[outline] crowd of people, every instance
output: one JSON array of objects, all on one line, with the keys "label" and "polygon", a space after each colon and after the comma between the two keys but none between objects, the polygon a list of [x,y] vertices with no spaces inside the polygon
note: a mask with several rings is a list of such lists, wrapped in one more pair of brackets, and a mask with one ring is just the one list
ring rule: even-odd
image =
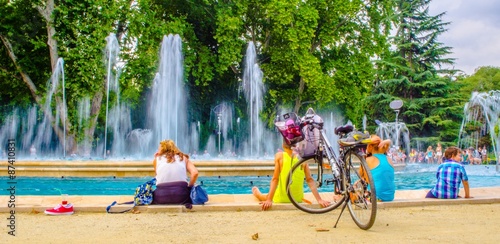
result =
[{"label": "crowd of people", "polygon": [[[240,159],[242,156],[238,154],[234,151],[228,150],[224,153],[222,151],[217,154],[218,153],[211,154],[208,150],[204,150],[202,154],[198,154],[198,151],[194,150],[190,155],[190,157],[194,160],[209,160],[226,159],[231,160],[236,159]],[[264,152],[261,156],[257,157],[258,159],[262,158],[267,159],[270,157],[268,153]]]},{"label": "crowd of people", "polygon": [[[435,164],[439,164],[443,163],[445,158],[442,146],[439,142],[436,147],[430,146],[427,147],[426,151],[418,151],[414,148],[410,149],[408,156],[403,149],[390,148],[386,153],[388,157],[392,159],[396,164],[411,163]],[[486,146],[481,147],[477,148],[470,147],[462,150],[461,154],[462,158],[459,162],[463,164],[470,164],[474,165],[483,164],[488,164],[488,152]]]}]

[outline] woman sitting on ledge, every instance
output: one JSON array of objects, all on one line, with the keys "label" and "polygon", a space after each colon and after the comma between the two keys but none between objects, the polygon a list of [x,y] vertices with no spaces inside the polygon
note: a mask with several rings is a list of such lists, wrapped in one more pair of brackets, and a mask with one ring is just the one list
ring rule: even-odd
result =
[{"label": "woman sitting on ledge", "polygon": [[[198,177],[198,171],[193,163],[189,160],[189,156],[180,151],[172,140],[165,140],[160,142],[158,150],[155,154],[155,157],[153,163],[156,174],[157,185],[156,189],[153,193],[153,204],[191,204],[190,192],[191,188],[195,184]],[[190,173],[190,179],[188,184],[186,171]]]},{"label": "woman sitting on ledge", "polygon": [[[368,156],[366,159],[367,164],[373,177],[376,193],[378,200],[383,201],[393,201],[395,193],[394,169],[392,161],[386,154],[391,143],[390,139],[382,140],[378,135],[371,135],[371,142],[367,146],[367,150]],[[364,173],[362,168],[360,166],[360,173],[363,177],[367,178]]]},{"label": "woman sitting on ledge", "polygon": [[[283,140],[282,146],[284,151],[276,152],[274,161],[275,165],[273,176],[270,183],[269,194],[262,194],[256,185],[252,188],[252,192],[255,197],[261,201],[262,206],[262,210],[269,210],[274,202],[279,203],[290,203],[287,193],[287,187],[286,182],[292,166],[299,160],[297,155],[292,151],[291,145],[289,145]],[[327,201],[321,199],[315,184],[314,180],[311,176],[310,169],[306,163],[304,169],[295,171],[293,175],[293,182],[290,187],[295,199],[304,199],[303,185],[304,177],[313,195],[319,204],[323,207],[327,207],[330,203]]]}]

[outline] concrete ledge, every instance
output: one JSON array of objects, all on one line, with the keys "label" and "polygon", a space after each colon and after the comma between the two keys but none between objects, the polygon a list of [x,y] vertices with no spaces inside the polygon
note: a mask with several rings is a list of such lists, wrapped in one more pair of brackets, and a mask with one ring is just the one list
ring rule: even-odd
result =
[{"label": "concrete ledge", "polygon": [[[14,165],[17,176],[38,177],[133,177],[152,177],[155,175],[151,161],[114,161],[105,160],[101,161],[17,161]],[[272,175],[274,170],[274,164],[273,160],[252,160],[232,161],[226,160],[198,161],[192,160],[198,169],[200,176],[261,176]],[[7,162],[0,162],[0,174],[4,175],[8,175]]]},{"label": "concrete ledge", "polygon": [[[500,187],[489,187],[485,188],[471,188],[471,194],[472,198],[467,199],[463,198],[455,199],[425,199],[426,190],[413,190],[397,191],[395,200],[391,202],[379,202],[377,205],[379,209],[402,207],[461,204],[485,204],[500,203]],[[133,209],[143,213],[164,212],[180,213],[185,212],[228,211],[261,211],[261,206],[256,198],[250,194],[219,194],[215,195],[209,195],[209,201],[204,205],[193,205],[193,209],[188,209],[181,205],[160,205],[138,206]],[[0,212],[5,213],[15,210],[17,212],[26,212],[43,213],[45,210],[53,207],[60,203],[60,196],[16,196],[14,200],[15,208],[8,208],[9,201],[11,201],[10,196],[0,196]],[[106,213],[106,207],[114,201],[120,203],[134,200],[132,196],[69,196],[69,200],[74,206],[75,212],[97,212]],[[297,209],[291,204],[273,204],[272,210],[292,210]],[[133,205],[115,205],[112,211],[120,211],[128,209]]]},{"label": "concrete ledge", "polygon": [[[16,176],[27,177],[109,177],[153,177],[155,175],[151,161],[112,161],[108,160],[98,161],[78,161],[16,161],[14,165],[16,172]],[[238,161],[232,160],[215,160],[203,161],[193,160],[199,172],[199,176],[268,176],[273,174],[274,170],[274,160],[242,160]],[[4,161],[0,163],[0,175],[8,175],[7,161]],[[404,169],[405,166],[395,166],[396,170]],[[330,170],[325,168],[326,172]],[[314,165],[311,169],[314,169]]]}]

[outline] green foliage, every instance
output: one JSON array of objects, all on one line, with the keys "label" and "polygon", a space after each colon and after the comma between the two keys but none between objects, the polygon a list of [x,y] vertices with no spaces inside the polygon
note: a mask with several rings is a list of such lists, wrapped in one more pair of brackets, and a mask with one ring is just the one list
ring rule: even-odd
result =
[{"label": "green foliage", "polygon": [[457,81],[461,86],[460,93],[464,96],[469,97],[474,91],[479,92],[487,92],[493,90],[500,90],[500,67],[485,66],[478,68],[474,74],[470,76],[464,78]]},{"label": "green foliage", "polygon": [[[393,121],[396,115],[389,107],[389,102],[400,98],[405,102],[399,118],[405,122],[413,138],[429,138],[425,143],[456,141],[463,105],[473,90],[484,91],[499,88],[500,68],[482,67],[472,76],[459,78],[455,83],[449,76],[457,71],[437,69],[440,65],[453,63],[453,59],[445,58],[452,50],[436,40],[449,23],[442,22],[442,15],[430,16],[426,10],[430,1],[356,0],[352,1],[336,0],[234,0],[230,1],[200,0],[134,0],[56,1],[53,25],[56,31],[57,55],[65,60],[66,90],[70,120],[77,125],[77,105],[83,97],[94,98],[104,91],[106,80],[106,71],[103,58],[106,44],[105,38],[111,33],[116,34],[120,44],[120,60],[123,65],[120,78],[121,100],[132,106],[134,127],[143,127],[147,96],[158,68],[158,54],[163,36],[176,33],[182,37],[184,60],[184,81],[188,89],[189,122],[200,121],[203,127],[210,128],[211,108],[223,102],[235,104],[235,118],[241,118],[244,125],[247,105],[240,91],[242,79],[244,53],[249,42],[253,41],[257,49],[259,65],[263,72],[266,89],[264,109],[261,116],[270,128],[278,108],[288,108],[302,114],[309,106],[323,111],[339,109],[347,119],[359,125],[365,112],[371,120]],[[52,72],[47,33],[47,24],[35,7],[45,5],[45,1],[28,0],[0,1],[0,35],[10,39],[20,67],[15,67],[4,44],[0,45],[0,82],[4,88],[0,92],[0,112],[9,111],[15,106],[30,106],[34,101],[33,97],[20,75],[21,69],[31,78],[41,96],[47,91],[46,83]],[[95,138],[103,138],[104,110],[100,109]],[[393,39],[387,38],[392,24],[398,29]],[[84,127],[91,127],[92,123],[86,122]],[[202,134],[202,141],[210,135]]]},{"label": "green foliage", "polygon": [[[369,81],[373,80],[374,70],[370,59],[381,52],[386,46],[385,32],[388,28],[388,23],[384,22],[391,13],[391,1],[370,1],[367,7],[366,2],[356,1],[347,2],[343,1],[294,1],[290,2],[276,1],[271,1],[266,5],[268,22],[264,28],[269,26],[268,35],[262,45],[263,61],[262,66],[270,90],[279,89],[274,100],[284,105],[295,104],[295,110],[303,112],[310,106],[322,108],[334,101],[345,111],[346,116],[356,122],[360,122],[362,116],[360,100],[366,95],[370,87]],[[307,104],[307,108],[301,108],[302,104]]]},{"label": "green foliage", "polygon": [[428,15],[428,5],[430,1],[420,1],[404,0],[398,2],[397,13],[393,20],[397,30],[396,34],[393,39],[394,49],[383,54],[381,60],[375,62],[378,68],[377,79],[371,95],[364,100],[373,119],[385,120],[393,118],[394,112],[387,107],[392,100],[401,99],[405,103],[400,114],[400,119],[405,122],[412,136],[416,138],[440,138],[436,141],[448,142],[457,140],[458,130],[462,117],[462,112],[464,97],[457,96],[458,86],[447,76],[442,74],[451,74],[456,71],[436,68],[444,64],[453,64],[453,59],[443,57],[451,53],[451,48],[445,46],[437,41],[437,37],[446,30],[448,23],[441,20],[444,13],[434,16]]},{"label": "green foliage", "polygon": [[[42,48],[46,46],[47,32],[43,20],[37,11],[32,6],[35,1],[26,0],[10,1],[1,1],[0,2],[0,36],[10,41],[12,46],[12,50],[16,56],[18,65],[30,76],[34,84],[41,87],[41,93],[47,80],[50,76],[50,61],[47,49]],[[18,68],[14,64],[9,55],[3,39],[0,43],[0,83],[2,88],[0,91],[0,104],[1,110],[10,112],[12,107],[29,107],[34,101],[28,88],[21,78]]]}]

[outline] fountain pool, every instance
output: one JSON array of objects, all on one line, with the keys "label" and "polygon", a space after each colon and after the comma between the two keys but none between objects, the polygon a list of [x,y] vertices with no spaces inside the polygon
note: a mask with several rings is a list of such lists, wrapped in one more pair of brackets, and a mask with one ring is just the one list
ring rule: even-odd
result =
[{"label": "fountain pool", "polygon": [[[133,178],[114,178],[110,177],[94,178],[70,177],[61,178],[45,177],[18,177],[16,180],[16,194],[21,195],[57,195],[64,193],[71,195],[132,195],[135,191],[136,186],[147,181],[151,177]],[[198,178],[198,184],[202,184],[209,194],[251,194],[251,190],[252,186],[257,186],[265,192],[268,191],[271,176],[223,176],[219,177],[215,176],[202,176]],[[429,189],[435,184],[435,173],[438,165],[408,164],[404,170],[395,172],[396,190],[408,190]],[[500,187],[500,173],[497,172],[494,165],[465,165],[466,170],[469,178],[469,184],[471,188],[484,187]],[[0,177],[0,179],[4,184],[8,184],[9,180],[7,177]],[[8,195],[9,191],[1,191],[0,195]]]}]

